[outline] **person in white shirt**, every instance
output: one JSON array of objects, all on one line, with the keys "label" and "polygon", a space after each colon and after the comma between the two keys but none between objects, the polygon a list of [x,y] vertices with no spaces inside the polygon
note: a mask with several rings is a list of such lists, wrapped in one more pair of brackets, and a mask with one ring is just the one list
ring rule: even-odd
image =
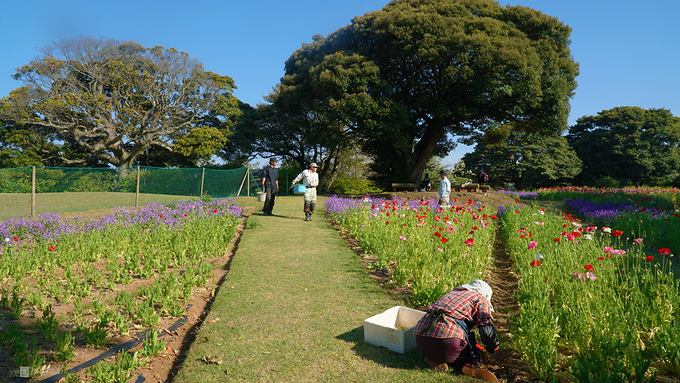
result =
[{"label": "person in white shirt", "polygon": [[318,166],[316,163],[312,163],[309,169],[302,171],[292,182],[290,187],[292,188],[297,182],[302,181],[302,183],[306,188],[304,195],[304,203],[305,221],[312,221],[312,215],[315,209],[317,196],[316,189],[319,183],[319,179],[317,171]]},{"label": "person in white shirt", "polygon": [[440,206],[446,208],[449,204],[449,197],[451,190],[451,184],[446,176],[446,172],[442,169],[440,172],[441,181],[439,190],[440,202]]}]

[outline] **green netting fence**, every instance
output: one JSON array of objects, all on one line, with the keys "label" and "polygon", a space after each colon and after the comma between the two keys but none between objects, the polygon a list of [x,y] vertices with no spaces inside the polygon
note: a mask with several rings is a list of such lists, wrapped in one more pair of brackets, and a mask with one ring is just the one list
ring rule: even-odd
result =
[{"label": "green netting fence", "polygon": [[221,170],[202,168],[164,168],[141,166],[133,167],[107,168],[26,167],[7,169],[0,169],[0,220],[18,216],[29,216],[48,212],[65,213],[92,210],[109,209],[119,206],[139,206],[154,202],[168,203],[180,200],[228,198],[239,196],[256,196],[260,190],[251,169],[246,167],[227,170]]}]

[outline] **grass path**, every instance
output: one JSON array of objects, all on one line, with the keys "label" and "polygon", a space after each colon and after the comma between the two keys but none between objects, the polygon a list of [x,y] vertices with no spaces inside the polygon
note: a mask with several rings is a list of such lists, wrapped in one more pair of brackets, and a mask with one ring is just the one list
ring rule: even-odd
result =
[{"label": "grass path", "polygon": [[273,216],[263,216],[259,211],[260,204],[252,197],[242,199],[241,205],[256,206],[258,211],[248,219],[258,221],[258,227],[246,230],[242,236],[225,281],[220,288],[210,312],[201,326],[182,366],[173,381],[182,383],[239,381],[250,382],[370,382],[379,381],[402,382],[470,382],[467,377],[454,374],[438,374],[425,367],[418,349],[403,355],[365,343],[363,339],[363,320],[401,303],[393,300],[368,276],[356,256],[320,214],[322,199],[313,222],[304,222],[301,196],[286,196],[277,198]]}]

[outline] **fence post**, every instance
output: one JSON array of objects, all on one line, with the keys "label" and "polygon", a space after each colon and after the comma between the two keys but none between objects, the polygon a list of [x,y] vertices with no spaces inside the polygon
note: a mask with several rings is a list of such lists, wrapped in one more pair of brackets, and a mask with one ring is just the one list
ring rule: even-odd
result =
[{"label": "fence post", "polygon": [[138,165],[137,167],[136,184],[135,204],[135,208],[139,206],[139,200],[140,180],[140,166]]},{"label": "fence post", "polygon": [[36,197],[36,167],[32,165],[32,178],[31,199],[31,217],[35,217],[36,215],[35,207]]},{"label": "fence post", "polygon": [[242,190],[244,184],[248,175],[248,168],[246,168],[246,173],[243,178],[240,186],[238,192],[237,192],[235,197],[239,197]]},{"label": "fence post", "polygon": [[199,198],[202,199],[203,195],[204,184],[205,168],[202,168],[202,174],[200,188],[200,194]]},{"label": "fence post", "polygon": [[247,167],[247,172],[248,176],[247,181],[247,194],[248,198],[250,196],[249,192],[250,188],[250,176],[249,178],[250,172],[250,164],[248,164]]}]

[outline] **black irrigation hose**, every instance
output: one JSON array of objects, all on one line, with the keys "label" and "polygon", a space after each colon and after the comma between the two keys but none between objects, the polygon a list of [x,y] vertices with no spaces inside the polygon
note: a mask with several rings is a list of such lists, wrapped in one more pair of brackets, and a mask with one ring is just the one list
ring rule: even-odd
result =
[{"label": "black irrigation hose", "polygon": [[[126,351],[134,347],[147,338],[149,333],[136,333],[138,339],[132,340],[112,348],[106,352],[67,371],[67,373],[76,373],[105,359],[116,355],[120,350]],[[171,332],[178,329],[188,321],[188,316],[184,316],[184,317],[175,322],[172,326],[168,328],[166,332]],[[37,383],[56,383],[65,376],[60,373]],[[21,382],[26,381],[23,379],[16,379],[11,382]],[[161,331],[158,335],[159,337],[164,335],[166,331]],[[139,378],[136,382],[140,382]]]}]

